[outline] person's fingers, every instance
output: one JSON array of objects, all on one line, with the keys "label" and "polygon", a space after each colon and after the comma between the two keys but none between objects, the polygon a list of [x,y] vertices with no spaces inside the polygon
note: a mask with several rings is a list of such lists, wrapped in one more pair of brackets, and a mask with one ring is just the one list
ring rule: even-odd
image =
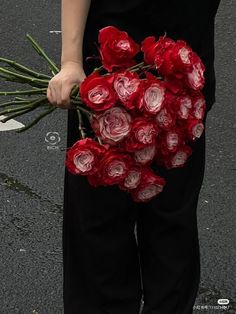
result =
[{"label": "person's fingers", "polygon": [[61,93],[61,104],[64,106],[68,106],[70,103],[70,94],[72,89],[74,85],[68,84],[62,84]]},{"label": "person's fingers", "polygon": [[49,102],[52,103],[52,97],[51,90],[48,86],[47,91],[47,97]]},{"label": "person's fingers", "polygon": [[55,95],[55,104],[56,106],[60,106],[61,104],[61,90],[62,84],[61,80],[59,80],[55,82],[52,87],[54,95]]}]

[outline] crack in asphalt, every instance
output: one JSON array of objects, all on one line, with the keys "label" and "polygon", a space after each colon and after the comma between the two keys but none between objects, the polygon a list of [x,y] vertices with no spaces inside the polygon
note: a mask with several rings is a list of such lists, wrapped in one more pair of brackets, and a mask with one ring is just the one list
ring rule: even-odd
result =
[{"label": "crack in asphalt", "polygon": [[23,184],[16,179],[4,173],[0,172],[0,184],[5,187],[16,192],[22,192],[28,196],[46,204],[46,207],[50,210],[46,210],[52,213],[58,213],[62,214],[63,210],[63,206],[59,204],[57,204],[48,199],[44,198],[40,195],[35,192],[29,187],[28,186]]}]

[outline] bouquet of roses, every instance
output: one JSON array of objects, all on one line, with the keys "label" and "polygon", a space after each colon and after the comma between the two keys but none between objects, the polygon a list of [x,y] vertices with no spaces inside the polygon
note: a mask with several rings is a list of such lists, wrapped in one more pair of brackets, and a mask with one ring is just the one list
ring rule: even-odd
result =
[{"label": "bouquet of roses", "polygon": [[[188,158],[193,153],[189,143],[199,138],[204,130],[203,120],[206,108],[205,100],[201,90],[205,84],[204,75],[205,67],[200,58],[183,39],[175,41],[165,35],[157,39],[153,36],[146,37],[141,44],[136,43],[126,32],[120,30],[113,26],[107,26],[99,31],[98,40],[100,57],[102,65],[85,78],[78,89],[75,89],[71,95],[71,102],[75,105],[78,115],[78,124],[81,136],[66,153],[65,165],[73,175],[86,175],[89,183],[95,187],[99,186],[118,185],[120,189],[125,190],[130,193],[134,201],[146,202],[161,193],[167,181],[151,169],[153,163],[170,169],[184,166]],[[139,54],[143,54],[143,61],[137,64],[135,57]],[[84,119],[88,122],[89,127],[85,128]]]}]

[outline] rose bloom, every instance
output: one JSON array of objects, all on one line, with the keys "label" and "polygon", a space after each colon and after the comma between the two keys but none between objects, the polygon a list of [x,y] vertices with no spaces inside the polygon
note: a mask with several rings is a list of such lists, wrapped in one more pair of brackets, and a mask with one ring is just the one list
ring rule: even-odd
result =
[{"label": "rose bloom", "polygon": [[172,107],[175,112],[176,112],[179,119],[188,119],[190,115],[190,113],[192,106],[192,101],[190,96],[186,95],[180,95],[182,96],[177,96],[175,100],[172,104]]},{"label": "rose bloom", "polygon": [[150,164],[153,160],[155,156],[156,152],[156,145],[150,145],[152,146],[148,146],[134,152],[134,159],[136,163],[142,165],[146,165]]},{"label": "rose bloom", "polygon": [[147,78],[141,82],[140,89],[140,93],[139,97],[137,101],[137,106],[140,111],[145,113],[149,115],[151,114],[154,115],[158,112],[160,111],[164,104],[165,100],[165,86],[163,82],[155,77],[155,76],[148,72],[146,74]]},{"label": "rose bloom", "polygon": [[182,145],[183,143],[184,138],[182,129],[174,128],[164,132],[163,132],[159,138],[158,143],[158,149],[160,149],[163,155],[167,155],[171,153],[171,152],[175,152],[178,148],[178,147]]},{"label": "rose bloom", "polygon": [[205,81],[204,74],[205,70],[205,66],[198,55],[194,53],[193,56],[192,65],[192,69],[191,71],[187,73],[186,82],[189,87],[194,90],[200,90],[203,88]]},{"label": "rose bloom", "polygon": [[142,168],[137,166],[132,166],[134,167],[131,167],[126,176],[124,180],[119,184],[120,189],[125,190],[129,190],[137,188],[141,180],[142,170]]},{"label": "rose bloom", "polygon": [[147,118],[143,117],[138,117],[134,119],[133,120],[131,126],[131,130],[128,138],[125,140],[124,145],[125,149],[129,152],[133,152],[137,150],[141,149],[147,146],[154,145],[155,143],[156,138],[158,134],[158,130],[156,125],[155,122]]},{"label": "rose bloom", "polygon": [[120,142],[126,137],[127,137],[130,132],[131,128],[131,120],[132,120],[131,116],[124,108],[118,107],[113,107],[98,115],[93,119],[91,124],[96,134],[106,143],[111,145],[115,145]]},{"label": "rose bloom", "polygon": [[168,169],[183,167],[187,161],[189,157],[192,153],[192,148],[189,146],[185,144],[179,147],[178,147],[177,151],[168,155],[168,156],[158,154],[156,160],[158,165],[166,167]]},{"label": "rose bloom", "polygon": [[95,141],[90,138],[86,138],[78,141],[74,143],[72,147],[67,151],[66,156],[65,164],[68,170],[73,174],[86,175],[90,174],[94,174],[98,169],[99,163],[102,157],[106,150],[104,146],[101,145]]},{"label": "rose bloom", "polygon": [[102,60],[103,65],[106,70],[110,72],[115,68],[126,68],[135,64],[135,62],[133,59],[140,50],[139,45],[129,36],[127,32],[119,30],[119,29],[113,26],[108,26],[100,29],[98,37],[98,41],[100,45],[100,49],[99,49]]},{"label": "rose bloom", "polygon": [[139,94],[140,79],[136,72],[133,72],[125,71],[123,72],[114,74],[114,80],[113,85],[118,97],[122,103],[126,108],[130,110],[135,108],[134,101],[136,99]]},{"label": "rose bloom", "polygon": [[198,138],[200,138],[204,130],[204,125],[202,120],[196,119],[189,119],[186,123],[186,130],[187,136],[189,140],[194,141]]},{"label": "rose bloom", "polygon": [[183,79],[188,87],[194,90],[201,90],[203,87],[205,82],[204,75],[205,67],[200,58],[187,44],[184,40],[178,40],[175,42],[169,38],[165,37],[160,37],[156,43],[154,37],[149,37],[144,40],[142,44],[141,49],[144,53],[144,59],[146,63],[151,64],[155,64],[158,71],[162,76],[174,76],[178,79]]},{"label": "rose bloom", "polygon": [[142,172],[141,181],[139,184],[137,188],[131,191],[131,195],[134,201],[139,202],[145,202],[149,201],[160,193],[161,193],[166,183],[165,179],[157,175],[149,168],[144,168]]},{"label": "rose bloom", "polygon": [[112,185],[121,183],[124,180],[127,175],[130,168],[133,163],[131,156],[125,153],[121,153],[116,149],[109,149],[103,156],[103,157],[100,161],[99,165],[99,169],[97,173],[96,174],[96,182],[98,182],[100,186],[101,185]]},{"label": "rose bloom", "polygon": [[192,106],[191,115],[195,118],[201,120],[203,120],[205,114],[206,108],[206,102],[204,97],[202,93],[200,92],[199,91],[192,99]]},{"label": "rose bloom", "polygon": [[176,113],[173,112],[169,107],[170,106],[164,106],[157,114],[155,118],[156,122],[158,127],[164,130],[169,130],[174,127],[174,126],[176,122]]},{"label": "rose bloom", "polygon": [[112,107],[115,103],[117,99],[117,96],[113,87],[113,75],[104,76],[100,76],[98,72],[96,71],[89,75],[81,82],[80,87],[80,94],[83,101],[88,107],[95,111],[103,111]]},{"label": "rose bloom", "polygon": [[160,36],[158,41],[155,40],[157,39],[153,36],[148,36],[142,41],[141,45],[141,49],[144,53],[144,60],[146,64],[153,65],[155,64],[159,68],[163,61],[159,56],[162,56],[166,50],[174,45],[175,43],[173,40],[165,36]]}]

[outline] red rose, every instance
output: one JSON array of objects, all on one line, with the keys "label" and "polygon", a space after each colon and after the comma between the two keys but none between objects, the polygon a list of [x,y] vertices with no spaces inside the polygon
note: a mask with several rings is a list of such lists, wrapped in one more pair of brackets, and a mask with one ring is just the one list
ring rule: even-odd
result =
[{"label": "red rose", "polygon": [[176,152],[166,155],[168,156],[159,154],[158,153],[156,161],[159,166],[163,166],[169,169],[180,167],[183,167],[185,164],[187,160],[192,153],[192,149],[190,146],[186,145],[183,145],[177,148]]},{"label": "red rose", "polygon": [[174,94],[182,94],[184,89],[186,88],[185,83],[181,80],[172,75],[173,76],[168,76],[164,77],[164,79],[165,85],[167,90]]},{"label": "red rose", "polygon": [[104,142],[111,145],[115,145],[126,137],[127,137],[130,132],[131,128],[131,120],[132,120],[131,116],[124,108],[118,107],[114,107],[107,110],[101,114],[96,116],[92,122],[92,126],[96,134],[101,137]]},{"label": "red rose", "polygon": [[98,178],[96,179],[100,184],[105,185],[111,185],[118,184],[123,181],[127,174],[133,162],[131,156],[127,154],[119,152],[118,150],[114,149],[109,149],[105,154],[101,160],[99,166],[99,171],[97,172]]},{"label": "red rose", "polygon": [[157,42],[154,36],[149,36],[144,39],[141,44],[141,49],[144,53],[144,59],[145,63],[152,65],[154,65],[154,64],[158,67],[161,65],[163,60],[159,57],[163,55],[166,50],[170,47],[172,47],[175,43],[173,40],[164,36],[159,37],[159,39]]},{"label": "red rose", "polygon": [[67,151],[66,156],[65,164],[70,172],[73,174],[78,174],[83,175],[94,174],[98,170],[99,162],[106,150],[103,146],[98,143],[90,138],[86,138],[78,141],[74,143],[72,147]]},{"label": "red rose", "polygon": [[100,45],[100,52],[104,68],[108,71],[112,71],[114,67],[115,68],[126,68],[135,64],[133,59],[140,49],[138,44],[134,42],[134,40],[129,36],[127,32],[121,31],[117,28],[113,26],[108,26],[103,28],[99,32],[98,41]]},{"label": "red rose", "polygon": [[148,146],[134,152],[134,159],[136,163],[142,165],[146,165],[150,164],[153,160],[155,156],[156,152],[156,145],[150,145],[152,146]]},{"label": "red rose", "polygon": [[134,72],[125,71],[123,72],[114,74],[114,80],[113,85],[116,92],[120,100],[125,107],[130,110],[130,109],[134,109],[134,101],[137,97],[139,94],[139,87],[140,83],[139,76]]},{"label": "red rose", "polygon": [[157,175],[149,168],[144,168],[142,172],[141,181],[139,184],[137,188],[131,191],[131,195],[134,201],[139,202],[145,202],[149,201],[160,193],[161,193],[166,183],[165,179]]},{"label": "red rose", "polygon": [[132,167],[131,167],[126,176],[124,180],[120,183],[119,187],[124,190],[129,190],[137,188],[141,180],[142,170],[142,168],[140,167],[134,166]]},{"label": "red rose", "polygon": [[171,152],[175,152],[178,148],[180,146],[184,143],[183,142],[184,137],[181,130],[174,127],[174,128],[167,131],[161,134],[158,140],[158,147],[161,151],[163,155],[167,155],[171,153]]},{"label": "red rose", "polygon": [[87,106],[95,111],[102,111],[111,108],[115,103],[117,99],[117,96],[113,88],[113,76],[111,75],[104,76],[100,76],[98,72],[96,71],[86,77],[81,83],[80,88],[80,94],[83,101]]},{"label": "red rose", "polygon": [[206,102],[204,97],[202,93],[200,92],[199,91],[192,99],[192,106],[191,115],[195,118],[201,120],[203,119],[205,114],[206,108]]},{"label": "red rose", "polygon": [[172,108],[176,113],[178,118],[181,119],[188,119],[190,115],[190,111],[192,107],[192,101],[190,96],[186,95],[180,95],[182,96],[177,96],[175,100],[172,104]]},{"label": "red rose", "polygon": [[205,67],[200,58],[196,53],[193,53],[192,60],[192,69],[191,71],[187,73],[186,82],[189,87],[194,90],[200,90],[203,88],[205,81],[204,75],[205,69]]},{"label": "red rose", "polygon": [[151,114],[155,115],[156,113],[160,111],[164,104],[165,100],[165,87],[164,82],[158,79],[153,75],[147,71],[146,75],[148,77],[144,80],[143,80],[140,86],[140,95],[137,101],[137,106],[140,111],[145,113],[147,114]]},{"label": "red rose", "polygon": [[131,126],[131,130],[129,136],[125,141],[124,145],[126,150],[129,152],[133,152],[147,146],[154,145],[155,143],[156,138],[158,134],[158,130],[157,127],[153,121],[147,118],[143,117],[138,117],[133,120]]},{"label": "red rose", "polygon": [[[164,53],[158,55],[159,64],[158,69],[161,74],[165,76],[169,76],[173,75],[177,77],[178,78],[182,78],[184,73],[188,72],[192,70],[193,61],[192,58],[193,52],[191,48],[187,44],[184,40],[177,40],[176,43],[168,47],[168,49],[164,51]],[[157,56],[156,59],[157,61]]]},{"label": "red rose", "polygon": [[190,120],[186,121],[185,130],[186,130],[186,134],[189,140],[194,141],[202,135],[204,129],[204,125],[202,120],[197,119],[193,118],[194,119],[188,119]]},{"label": "red rose", "polygon": [[175,125],[176,121],[176,113],[173,112],[169,107],[170,106],[164,106],[157,114],[155,118],[156,122],[158,127],[164,130],[169,130]]}]

